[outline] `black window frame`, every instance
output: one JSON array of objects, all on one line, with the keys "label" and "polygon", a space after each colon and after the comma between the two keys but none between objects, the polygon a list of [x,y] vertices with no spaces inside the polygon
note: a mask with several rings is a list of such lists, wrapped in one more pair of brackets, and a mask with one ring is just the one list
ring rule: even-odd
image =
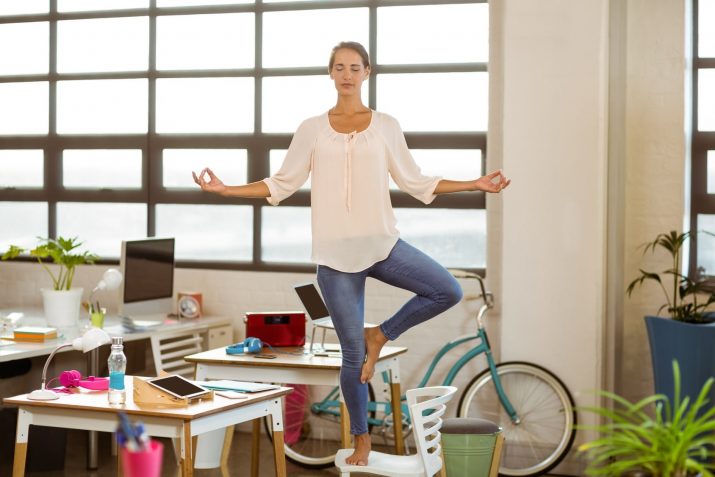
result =
[{"label": "black window frame", "polygon": [[[271,149],[287,149],[293,134],[262,133],[262,77],[327,74],[327,67],[262,68],[262,21],[265,12],[364,7],[369,8],[369,51],[371,58],[379,60],[377,40],[377,9],[381,7],[487,3],[486,0],[451,0],[444,2],[429,0],[338,0],[264,4],[259,0],[252,4],[158,8],[155,0],[151,0],[148,8],[119,10],[61,13],[57,11],[57,0],[50,0],[50,13],[7,16],[0,17],[0,24],[42,21],[49,21],[50,35],[49,74],[0,76],[0,83],[49,81],[49,129],[47,135],[0,136],[0,149],[40,149],[44,151],[44,187],[39,189],[0,188],[0,201],[44,202],[48,204],[48,236],[57,237],[57,202],[147,203],[147,236],[155,236],[156,221],[155,206],[161,204],[250,205],[253,209],[253,256],[250,262],[179,260],[176,266],[188,268],[306,272],[314,270],[314,265],[267,262],[261,260],[262,209],[269,206],[265,200],[226,198],[196,190],[175,190],[162,188],[162,150],[169,148],[246,148],[248,157],[247,182],[260,180],[269,175],[269,154]],[[156,16],[255,12],[255,66],[248,69],[172,71],[156,71]],[[166,78],[207,78],[212,77],[254,77],[254,132],[242,134],[156,134],[156,80]],[[148,79],[148,130],[147,134],[59,135],[56,129],[57,82],[66,80],[130,79]],[[58,74],[57,69],[57,22],[65,20],[127,17],[140,16],[149,18],[149,65],[147,71],[133,72],[81,73]],[[103,189],[65,189],[62,185],[61,154],[64,149],[138,149],[142,151],[142,187],[135,190]],[[487,149],[487,131],[472,132],[405,133],[408,146],[414,149],[480,149],[482,154],[481,170],[483,175]],[[369,83],[368,107],[376,109],[376,81],[380,74],[421,73],[487,72],[487,62],[453,64],[373,65]],[[486,209],[485,193],[474,192],[439,196],[429,207],[460,209]],[[390,191],[394,208],[420,208],[426,206],[401,191]],[[281,203],[287,206],[310,207],[310,192],[301,190]],[[117,263],[116,259],[106,259],[99,263]],[[485,269],[471,269],[484,274]]]},{"label": "black window frame", "polygon": [[[715,215],[715,194],[708,194],[707,187],[707,177],[708,173],[707,156],[708,151],[715,151],[715,131],[698,131],[698,84],[699,72],[704,69],[715,69],[715,58],[700,58],[698,46],[699,16],[699,0],[693,0],[692,9],[692,86],[692,115],[691,119],[692,129],[691,145],[690,210],[690,219],[691,229],[694,233],[699,230],[698,215],[704,214]],[[697,236],[696,242],[692,243],[689,253],[689,275],[697,279],[706,277],[708,289],[715,290],[715,270],[705,271],[698,267],[697,244]]]}]

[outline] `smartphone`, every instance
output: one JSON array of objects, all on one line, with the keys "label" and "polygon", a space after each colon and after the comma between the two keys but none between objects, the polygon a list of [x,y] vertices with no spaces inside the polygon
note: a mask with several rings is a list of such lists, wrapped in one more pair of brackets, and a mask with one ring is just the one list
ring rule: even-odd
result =
[{"label": "smartphone", "polygon": [[258,354],[255,354],[254,357],[256,358],[269,359],[273,359],[277,357],[278,356],[271,354],[267,354],[262,353]]},{"label": "smartphone", "polygon": [[180,398],[194,398],[209,393],[209,390],[197,385],[178,375],[172,375],[164,377],[154,378],[147,381],[150,384],[173,396]]}]

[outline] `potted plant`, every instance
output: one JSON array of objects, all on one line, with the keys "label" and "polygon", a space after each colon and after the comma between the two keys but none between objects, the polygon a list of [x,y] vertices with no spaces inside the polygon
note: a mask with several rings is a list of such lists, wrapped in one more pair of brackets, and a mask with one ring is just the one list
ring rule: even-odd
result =
[{"label": "potted plant", "polygon": [[[56,239],[41,238],[41,243],[29,251],[13,244],[0,258],[4,260],[14,259],[27,251],[31,257],[35,257],[51,278],[53,285],[51,289],[41,289],[45,313],[48,325],[60,328],[77,325],[83,288],[72,288],[76,266],[84,264],[93,264],[98,257],[90,253],[76,251],[82,244],[77,237],[67,239],[60,237]],[[60,266],[56,273],[48,266],[50,262]]]},{"label": "potted plant", "polygon": [[589,458],[586,471],[587,475],[611,476],[632,475],[649,475],[653,477],[679,477],[694,476],[711,477],[715,468],[715,463],[710,459],[715,440],[715,407],[711,406],[708,398],[715,379],[709,377],[693,401],[687,397],[681,398],[681,377],[677,361],[672,362],[673,400],[662,394],[655,394],[633,403],[613,393],[601,391],[601,395],[613,403],[613,407],[588,407],[581,410],[598,414],[602,419],[603,424],[596,426],[577,426],[581,429],[598,430],[600,438],[580,445],[579,451],[586,452]]},{"label": "potted plant", "polygon": [[[666,251],[670,258],[670,264],[666,269],[658,273],[640,269],[640,276],[633,280],[627,288],[627,293],[630,297],[635,289],[646,282],[656,282],[665,295],[665,303],[659,308],[657,313],[666,310],[671,319],[652,316],[645,316],[651,350],[654,374],[655,391],[673,398],[673,376],[670,370],[670,363],[676,359],[688,373],[683,379],[682,388],[684,395],[693,399],[708,378],[715,375],[715,325],[708,310],[715,301],[715,293],[705,290],[705,280],[691,278],[681,272],[682,247],[689,239],[694,238],[689,230],[683,233],[671,232],[658,234],[654,240],[644,245],[644,253],[654,253],[658,250]],[[711,392],[711,403],[715,397],[715,392]]]}]

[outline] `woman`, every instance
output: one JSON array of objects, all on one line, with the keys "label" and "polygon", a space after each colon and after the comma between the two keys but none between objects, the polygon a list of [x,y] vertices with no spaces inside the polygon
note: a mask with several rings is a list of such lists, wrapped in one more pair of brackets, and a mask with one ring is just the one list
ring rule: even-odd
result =
[{"label": "woman", "polygon": [[[361,85],[370,75],[369,57],[363,46],[354,42],[342,42],[331,51],[329,73],[338,93],[337,104],[325,114],[304,120],[295,133],[281,169],[274,175],[261,181],[239,186],[226,186],[208,167],[192,177],[203,190],[231,197],[265,197],[273,206],[290,196],[311,176],[312,240],[312,259],[318,264],[317,279],[334,324],[342,349],[341,388],[349,413],[356,451],[346,460],[351,464],[366,465],[371,446],[370,437],[367,431],[367,383],[372,377],[381,348],[389,340],[394,340],[408,329],[443,312],[458,302],[463,295],[459,284],[441,265],[400,239],[389,197],[389,175],[399,187],[425,203],[429,203],[439,194],[462,191],[499,192],[511,183],[499,170],[472,181],[454,181],[422,175],[410,154],[402,131],[394,118],[366,107],[361,101]],[[367,276],[416,293],[397,313],[377,327],[364,328],[364,287]]]}]

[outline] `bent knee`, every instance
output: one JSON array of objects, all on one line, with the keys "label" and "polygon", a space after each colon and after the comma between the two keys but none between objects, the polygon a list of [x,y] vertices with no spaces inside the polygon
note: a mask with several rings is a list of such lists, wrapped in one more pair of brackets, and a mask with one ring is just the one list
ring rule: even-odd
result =
[{"label": "bent knee", "polygon": [[460,285],[456,280],[452,279],[451,281],[446,282],[442,288],[439,293],[440,297],[439,301],[446,309],[451,307],[455,305],[461,301],[463,297],[463,293],[462,289]]}]

